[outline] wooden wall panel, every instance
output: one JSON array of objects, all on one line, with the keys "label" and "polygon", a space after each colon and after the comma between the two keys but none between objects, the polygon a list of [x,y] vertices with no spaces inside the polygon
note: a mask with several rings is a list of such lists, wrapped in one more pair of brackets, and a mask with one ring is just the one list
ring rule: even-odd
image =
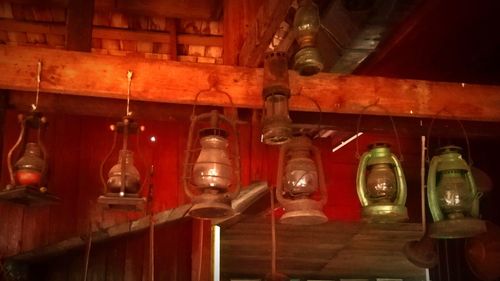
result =
[{"label": "wooden wall panel", "polygon": [[[102,243],[92,244],[88,272],[88,280],[101,281],[143,281],[147,275],[149,250],[148,248],[149,234],[147,230],[132,235],[115,238]],[[192,224],[190,219],[184,219],[179,221],[157,227],[155,231],[155,280],[173,281],[184,280],[190,280],[191,254],[191,240]],[[51,281],[82,281],[84,269],[84,249],[76,249],[62,255],[31,263],[32,274],[36,273],[36,280]]]}]

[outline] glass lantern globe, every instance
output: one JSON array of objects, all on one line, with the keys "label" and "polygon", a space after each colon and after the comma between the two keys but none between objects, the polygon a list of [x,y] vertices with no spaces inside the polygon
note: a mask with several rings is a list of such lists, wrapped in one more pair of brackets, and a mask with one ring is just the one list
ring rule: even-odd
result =
[{"label": "glass lantern globe", "polygon": [[[124,197],[124,193],[134,194],[139,192],[141,186],[140,173],[134,165],[133,160],[133,152],[129,150],[120,150],[119,155],[118,162],[111,168],[108,174],[107,184],[109,192],[117,193]],[[121,189],[123,184],[123,190]]]},{"label": "glass lantern globe", "polygon": [[[201,147],[200,153],[194,165],[192,182],[198,189],[215,189],[224,192],[228,189],[232,182],[233,169],[232,168],[227,149],[228,149],[228,142],[225,136],[227,132],[220,130],[216,133],[214,133],[201,137],[200,141]],[[200,135],[207,134],[202,132]]]},{"label": "glass lantern globe", "polygon": [[292,198],[306,198],[318,190],[318,175],[315,163],[311,158],[308,151],[291,151],[292,155],[285,168],[285,185],[284,189]]},{"label": "glass lantern globe", "polygon": [[396,199],[397,191],[397,187],[396,178],[395,174],[391,165],[386,163],[382,163],[373,165],[368,168],[367,184],[366,188],[368,195],[369,199],[374,203],[390,203]]},{"label": "glass lantern globe", "polygon": [[434,238],[459,238],[470,237],[486,231],[486,227],[485,222],[479,219],[479,201],[480,193],[478,193],[470,168],[461,155],[461,148],[456,146],[446,146],[438,149],[438,154],[431,159],[427,180],[427,188],[428,202],[434,222],[430,225],[429,232],[430,236]]},{"label": "glass lantern globe", "polygon": [[45,162],[42,158],[42,154],[40,146],[36,143],[31,142],[26,144],[26,147],[23,155],[15,164],[15,176],[16,180],[19,185],[39,187],[41,183],[42,176],[42,172],[45,166]]}]

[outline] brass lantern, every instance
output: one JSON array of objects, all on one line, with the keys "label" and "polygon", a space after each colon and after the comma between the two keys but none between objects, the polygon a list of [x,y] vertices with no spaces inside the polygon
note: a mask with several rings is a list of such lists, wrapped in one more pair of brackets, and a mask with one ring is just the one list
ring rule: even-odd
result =
[{"label": "brass lantern", "polygon": [[292,122],[289,116],[288,102],[290,97],[289,81],[287,61],[286,53],[282,52],[272,52],[266,53],[264,65],[263,86],[262,94],[264,101],[264,105],[262,138],[265,144],[278,145],[289,141],[292,132],[291,125]]},{"label": "brass lantern", "polygon": [[370,150],[364,153],[361,158],[358,167],[356,183],[358,196],[363,208],[363,218],[368,221],[375,222],[398,222],[408,220],[407,211],[405,205],[407,194],[406,183],[401,164],[397,157],[392,153],[388,144],[384,143],[376,143],[369,146]]},{"label": "brass lantern", "polygon": [[[4,191],[0,192],[0,199],[27,205],[45,204],[59,201],[59,198],[51,194],[47,190],[47,152],[42,141],[42,131],[46,128],[47,122],[46,117],[34,110],[26,115],[22,114],[18,115],[18,119],[21,126],[20,134],[15,144],[9,151],[7,157],[7,164],[10,178],[10,182]],[[13,162],[16,154],[18,155],[17,159]]]},{"label": "brass lantern", "polygon": [[295,55],[295,60],[294,69],[299,72],[300,75],[306,76],[313,75],[319,72],[323,69],[323,64],[318,50],[316,46],[316,38],[320,28],[320,20],[318,7],[316,5],[312,0],[299,0],[298,2],[299,6],[296,12],[293,24],[297,42],[298,42],[300,49]]},{"label": "brass lantern", "polygon": [[[327,200],[327,193],[325,184],[324,175],[319,149],[313,146],[310,138],[306,136],[298,136],[293,138],[290,142],[283,145],[280,149],[278,168],[276,193],[278,201],[281,203],[285,210],[285,214],[281,217],[280,222],[285,224],[304,225],[310,225],[323,223],[328,220],[322,210]],[[313,196],[319,189],[321,198],[318,200],[313,199]]]},{"label": "brass lantern", "polygon": [[[120,121],[109,127],[114,134],[112,148],[103,160],[100,166],[100,177],[104,190],[104,194],[99,197],[97,202],[109,208],[137,211],[144,209],[146,200],[141,194],[143,183],[139,172],[134,163],[134,153],[129,146],[129,139],[132,134],[139,138],[139,132],[144,131],[144,126],[139,126],[137,122],[132,118],[132,113],[129,109],[130,97],[130,88],[132,76],[132,72],[130,70],[127,75],[128,79],[128,90],[126,116]],[[106,178],[104,172],[109,160],[115,151],[116,145],[119,139],[121,139],[121,147],[118,153],[117,162],[115,162],[109,170]]]},{"label": "brass lantern", "polygon": [[[189,212],[191,216],[204,219],[210,219],[231,216],[234,212],[231,206],[231,201],[238,196],[240,188],[239,153],[236,125],[235,121],[213,110],[213,111],[195,116],[193,114],[189,131],[185,162],[183,173],[183,186],[186,193],[192,200],[193,205]],[[225,125],[232,130],[232,137],[233,141],[230,146],[228,131],[222,126]],[[198,128],[198,135],[199,143],[195,142],[195,128]],[[234,187],[235,191],[230,193],[231,187]]]},{"label": "brass lantern", "polygon": [[434,238],[458,238],[471,237],[486,231],[486,227],[485,222],[479,219],[479,203],[480,193],[478,193],[470,168],[466,161],[462,157],[461,152],[461,148],[457,146],[446,146],[439,149],[437,155],[432,158],[430,163],[427,181],[427,187],[428,203],[434,222],[430,225],[429,232],[430,236]]}]

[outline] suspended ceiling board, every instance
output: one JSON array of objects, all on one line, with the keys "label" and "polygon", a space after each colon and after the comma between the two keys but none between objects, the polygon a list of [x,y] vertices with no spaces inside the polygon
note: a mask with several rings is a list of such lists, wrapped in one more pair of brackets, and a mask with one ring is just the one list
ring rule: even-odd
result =
[{"label": "suspended ceiling board", "polygon": [[[402,252],[405,242],[419,239],[423,230],[420,224],[409,223],[387,224],[364,224],[357,222],[329,222],[323,225],[311,226],[297,226],[277,224],[277,269],[291,277],[315,279],[334,278],[373,278],[377,277],[396,278],[404,278],[404,280],[425,280],[425,270],[417,267],[407,261]],[[262,277],[270,271],[271,243],[270,217],[254,217],[246,219],[221,230],[221,275],[225,277]]]}]

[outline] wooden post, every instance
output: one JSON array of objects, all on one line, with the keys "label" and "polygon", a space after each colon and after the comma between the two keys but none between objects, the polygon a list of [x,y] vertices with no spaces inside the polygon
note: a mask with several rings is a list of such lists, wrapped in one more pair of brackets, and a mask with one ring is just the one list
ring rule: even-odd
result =
[{"label": "wooden post", "polygon": [[84,0],[69,0],[67,11],[66,30],[66,48],[70,50],[86,52],[90,52],[92,39],[92,25],[94,6],[94,1]]},{"label": "wooden post", "polygon": [[240,51],[245,39],[249,33],[249,29],[256,17],[257,12],[263,0],[224,0],[224,13],[223,11],[224,21],[223,58],[224,65],[239,65],[238,58]]}]

